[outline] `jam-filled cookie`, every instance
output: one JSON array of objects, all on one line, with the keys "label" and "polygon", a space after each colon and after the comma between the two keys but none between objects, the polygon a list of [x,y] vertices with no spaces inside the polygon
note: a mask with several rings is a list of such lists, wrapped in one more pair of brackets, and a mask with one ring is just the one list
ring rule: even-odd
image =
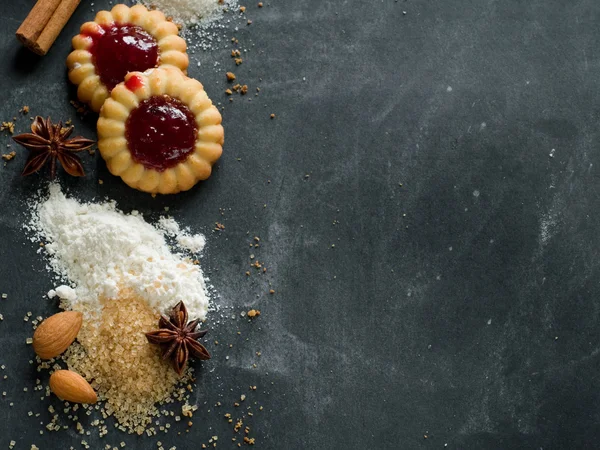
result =
[{"label": "jam-filled cookie", "polygon": [[98,112],[114,87],[123,81],[127,72],[142,71],[163,65],[172,65],[183,71],[187,69],[189,62],[186,50],[186,43],[178,34],[178,27],[172,22],[167,20],[162,12],[156,10],[151,11],[139,4],[130,8],[122,3],[113,7],[111,11],[99,11],[93,22],[87,22],[82,25],[79,34],[73,38],[72,43],[74,49],[67,58],[70,81],[78,86],[78,99],[89,104],[94,111]]},{"label": "jam-filled cookie", "polygon": [[111,173],[121,177],[129,186],[145,192],[167,194],[188,190],[198,182],[211,176],[212,164],[221,157],[224,132],[219,111],[211,102],[199,81],[189,78],[173,67],[166,66],[144,72],[132,72],[127,75],[124,82],[116,86],[102,107],[97,125],[99,150]]}]

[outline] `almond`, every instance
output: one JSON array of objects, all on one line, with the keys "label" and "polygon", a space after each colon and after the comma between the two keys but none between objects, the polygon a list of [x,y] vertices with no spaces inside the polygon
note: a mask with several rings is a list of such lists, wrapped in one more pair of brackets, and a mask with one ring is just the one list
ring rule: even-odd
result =
[{"label": "almond", "polygon": [[51,359],[63,353],[71,344],[77,336],[82,324],[82,312],[67,311],[53,315],[42,322],[36,330],[33,337],[33,346],[34,350],[39,357],[43,359]]},{"label": "almond", "polygon": [[93,404],[97,402],[97,396],[90,384],[81,376],[75,372],[68,370],[58,370],[53,373],[50,378],[49,383],[51,391],[62,400],[77,403]]}]

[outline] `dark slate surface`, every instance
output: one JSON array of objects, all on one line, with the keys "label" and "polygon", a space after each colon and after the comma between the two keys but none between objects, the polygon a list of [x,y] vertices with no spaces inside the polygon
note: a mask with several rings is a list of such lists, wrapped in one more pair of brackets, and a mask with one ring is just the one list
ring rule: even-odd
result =
[{"label": "dark slate surface", "polygon": [[[133,191],[109,174],[99,156],[86,158],[87,178],[61,181],[81,199],[109,196],[124,210],[139,209],[153,221],[166,205],[179,221],[209,235],[203,263],[226,311],[211,316],[212,338],[226,345],[209,346],[215,358],[201,369],[194,397],[200,406],[191,433],[178,436],[182,423],[158,438],[142,439],[113,432],[107,437],[83,436],[94,450],[125,441],[128,448],[155,449],[157,440],[180,449],[197,449],[213,435],[219,435],[218,448],[233,448],[231,427],[222,417],[225,412],[240,414],[232,405],[243,392],[256,414],[249,420],[258,448],[479,449],[596,449],[600,438],[598,237],[600,72],[600,4],[591,0],[478,1],[474,0],[343,1],[268,1],[262,11],[248,3],[252,26],[226,32],[253,50],[236,69],[225,49],[192,55],[190,73],[203,81],[211,98],[225,103],[223,71],[234,69],[250,86],[262,88],[259,97],[225,104],[226,147],[214,175],[188,194],[156,199]],[[25,198],[45,183],[43,177],[20,178],[24,152],[0,171],[1,239],[0,290],[10,296],[0,302],[0,362],[9,378],[0,382],[0,449],[14,439],[18,448],[79,448],[82,437],[71,431],[39,435],[40,421],[47,423],[49,402],[31,391],[37,374],[28,362],[33,352],[24,342],[31,332],[23,314],[50,315],[57,307],[42,296],[53,284],[41,258],[20,228],[26,217]],[[94,135],[94,117],[81,121],[68,102],[75,94],[66,81],[64,61],[79,23],[93,18],[90,5],[81,6],[48,56],[36,58],[20,48],[12,35],[33,1],[1,2],[0,11],[1,80],[0,119],[10,119],[24,103],[35,113],[73,119],[82,135]],[[252,252],[270,268],[266,276],[245,278]],[[261,309],[262,317],[250,325],[238,315],[252,306]],[[219,236],[211,231],[217,220],[227,227]],[[250,250],[252,236],[261,236],[261,248]],[[95,0],[95,9],[108,7],[109,1]],[[17,131],[25,130],[27,119],[19,119]],[[269,297],[269,282],[278,293]]]}]

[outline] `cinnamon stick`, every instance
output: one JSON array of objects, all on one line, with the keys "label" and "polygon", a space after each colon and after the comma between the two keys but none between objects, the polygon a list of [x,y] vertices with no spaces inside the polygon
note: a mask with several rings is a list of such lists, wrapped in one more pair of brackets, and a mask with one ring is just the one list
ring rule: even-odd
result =
[{"label": "cinnamon stick", "polygon": [[37,54],[42,55],[46,54],[60,33],[79,4],[81,0],[38,0],[36,4],[19,28],[16,33],[17,38],[28,48]]},{"label": "cinnamon stick", "polygon": [[26,18],[19,27],[16,33],[18,39],[25,44],[28,42],[35,42],[48,22],[62,0],[38,0]]}]

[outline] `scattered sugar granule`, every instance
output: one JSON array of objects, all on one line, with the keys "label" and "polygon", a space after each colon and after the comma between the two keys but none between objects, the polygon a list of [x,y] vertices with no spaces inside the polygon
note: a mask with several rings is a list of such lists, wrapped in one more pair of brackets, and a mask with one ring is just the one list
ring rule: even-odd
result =
[{"label": "scattered sugar granule", "polygon": [[[45,249],[49,258],[49,268],[59,276],[61,283],[68,283],[73,289],[65,285],[54,288],[54,294],[61,297],[64,308],[81,311],[86,316],[102,311],[100,298],[115,298],[121,288],[130,289],[133,293],[146,301],[155,312],[164,312],[181,300],[185,301],[190,317],[205,319],[208,308],[209,298],[202,270],[199,266],[186,258],[171,251],[165,240],[164,232],[146,222],[139,213],[125,214],[116,208],[115,202],[99,203],[83,203],[65,196],[57,183],[49,186],[49,197],[39,199],[31,205],[32,219],[25,227],[32,242],[45,242]],[[201,246],[200,237],[192,241],[197,251]],[[179,245],[192,244],[184,241]]]}]

